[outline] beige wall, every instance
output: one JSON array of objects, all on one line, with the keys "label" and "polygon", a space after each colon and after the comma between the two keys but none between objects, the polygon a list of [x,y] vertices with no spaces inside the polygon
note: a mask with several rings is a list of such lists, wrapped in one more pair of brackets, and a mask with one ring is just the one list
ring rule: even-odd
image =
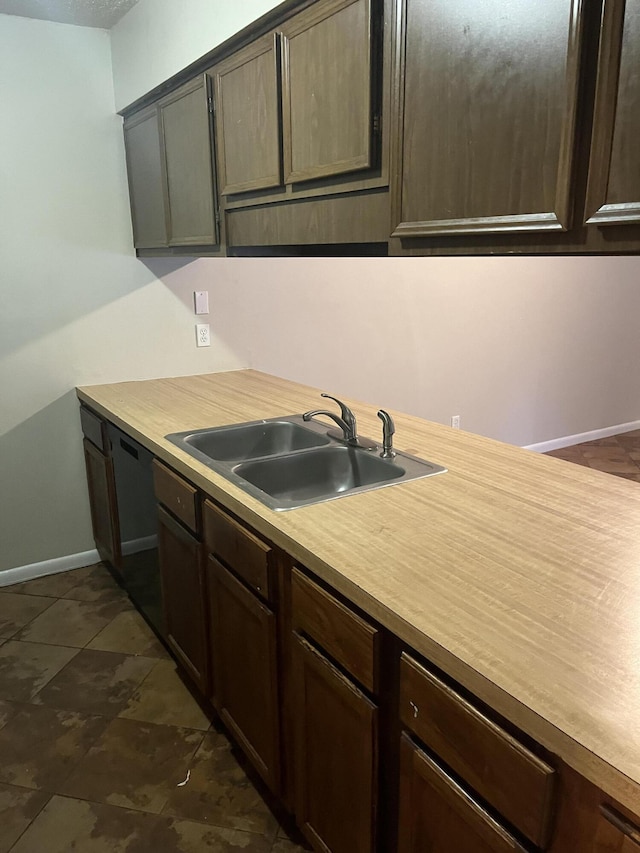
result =
[{"label": "beige wall", "polygon": [[8,569],[92,549],[78,415],[73,389],[76,385],[150,376],[206,372],[242,364],[227,346],[215,338],[210,349],[196,349],[189,275],[162,281],[157,278],[179,264],[157,261],[153,272],[133,256],[120,119],[114,111],[109,35],[103,31],[0,15],[0,89],[2,124],[0,150],[0,569]]},{"label": "beige wall", "polygon": [[[387,407],[448,424],[452,414],[461,414],[462,428],[523,446],[635,421],[640,417],[640,383],[637,378],[640,355],[640,259],[636,257],[560,258],[512,258],[230,259],[216,261],[216,295],[212,305],[211,326],[253,367]],[[197,261],[182,272],[203,288],[209,279],[210,261]]]}]

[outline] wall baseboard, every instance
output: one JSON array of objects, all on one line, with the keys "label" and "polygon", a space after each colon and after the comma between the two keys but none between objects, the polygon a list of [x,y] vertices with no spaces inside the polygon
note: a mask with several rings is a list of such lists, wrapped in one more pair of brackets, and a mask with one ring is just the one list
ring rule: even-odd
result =
[{"label": "wall baseboard", "polygon": [[0,572],[0,587],[20,583],[34,579],[91,565],[101,561],[96,549],[86,551],[5,570]]},{"label": "wall baseboard", "polygon": [[524,449],[542,453],[586,442],[608,437],[627,432],[640,429],[640,421],[636,421],[617,425],[597,430],[559,438],[548,441],[525,446]]}]

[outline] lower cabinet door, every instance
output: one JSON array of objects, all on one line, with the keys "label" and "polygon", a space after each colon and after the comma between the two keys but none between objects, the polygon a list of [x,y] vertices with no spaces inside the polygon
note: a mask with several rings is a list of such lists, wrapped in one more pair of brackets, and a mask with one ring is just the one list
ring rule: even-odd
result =
[{"label": "lower cabinet door", "polygon": [[211,612],[211,641],[214,665],[214,704],[221,718],[232,732],[257,770],[272,790],[278,794],[280,787],[280,752],[277,635],[276,617],[272,611],[222,564],[210,555],[208,563],[208,575]]},{"label": "lower cabinet door", "polygon": [[302,637],[294,633],[294,689],[296,818],[299,825],[316,850],[334,853],[371,853],[375,848],[375,825],[377,798],[377,708],[359,689]]},{"label": "lower cabinet door", "polygon": [[400,768],[401,767],[398,853],[488,853],[507,853],[511,851],[525,851],[524,847],[476,802],[434,761],[415,745],[407,735],[402,734]]},{"label": "lower cabinet door", "polygon": [[120,571],[121,562],[120,539],[113,464],[112,460],[85,438],[83,442],[91,514],[93,535],[100,558]]},{"label": "lower cabinet door", "polygon": [[166,640],[188,674],[201,691],[206,695],[208,688],[208,675],[206,609],[201,544],[195,537],[161,507],[158,508],[159,557],[162,585],[162,593]]}]

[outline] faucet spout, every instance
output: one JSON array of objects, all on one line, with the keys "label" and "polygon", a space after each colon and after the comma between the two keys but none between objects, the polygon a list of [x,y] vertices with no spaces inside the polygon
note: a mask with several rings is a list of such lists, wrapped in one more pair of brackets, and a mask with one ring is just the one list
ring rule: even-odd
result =
[{"label": "faucet spout", "polygon": [[315,410],[304,413],[302,417],[304,421],[308,421],[313,417],[322,415],[333,420],[342,431],[342,439],[349,444],[354,445],[358,443],[356,419],[354,414],[348,406],[336,398],[324,393],[321,396],[332,400],[337,403],[340,408],[340,416],[334,413],[326,410]]},{"label": "faucet spout", "polygon": [[312,417],[321,416],[330,417],[342,431],[342,438],[348,443],[354,443],[356,440],[356,436],[351,425],[349,424],[338,415],[326,410],[315,410],[304,413],[302,417],[304,421],[309,421]]}]

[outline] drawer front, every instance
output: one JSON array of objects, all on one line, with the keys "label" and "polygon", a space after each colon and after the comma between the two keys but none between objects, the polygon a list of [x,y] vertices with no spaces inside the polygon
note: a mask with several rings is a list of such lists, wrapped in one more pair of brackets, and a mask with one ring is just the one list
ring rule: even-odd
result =
[{"label": "drawer front", "polygon": [[301,572],[295,567],[292,572],[292,629],[303,632],[320,646],[369,691],[376,692],[377,686],[379,631],[353,612]]},{"label": "drawer front", "polygon": [[640,828],[629,821],[613,809],[607,806],[601,806],[595,844],[593,853],[640,853]]},{"label": "drawer front", "polygon": [[478,853],[525,853],[524,849],[513,836],[490,815],[442,768],[414,744],[404,733],[401,740],[400,757],[401,780],[400,787],[400,812],[398,842],[398,853],[421,853],[426,850],[432,853],[453,853],[459,851]]},{"label": "drawer front", "polygon": [[196,490],[193,486],[155,459],[153,465],[154,488],[157,501],[162,504],[188,528],[194,532],[198,532]]},{"label": "drawer front", "polygon": [[105,454],[109,455],[109,445],[104,422],[90,410],[81,405],[80,412],[81,423],[83,434],[88,440]]},{"label": "drawer front", "polygon": [[203,513],[204,535],[208,549],[225,563],[251,587],[267,600],[270,600],[271,589],[269,568],[272,557],[272,548],[265,543],[209,501],[205,501]]},{"label": "drawer front", "polygon": [[401,718],[404,725],[415,734],[482,797],[538,846],[544,847],[549,838],[555,771],[451,688],[408,655],[403,653],[401,660],[400,690],[401,694]]}]

